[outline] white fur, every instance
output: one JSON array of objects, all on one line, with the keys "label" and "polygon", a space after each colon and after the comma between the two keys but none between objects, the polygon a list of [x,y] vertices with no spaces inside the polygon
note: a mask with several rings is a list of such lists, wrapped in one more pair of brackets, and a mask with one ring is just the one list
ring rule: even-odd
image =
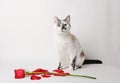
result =
[{"label": "white fur", "polygon": [[61,68],[64,69],[65,69],[71,66],[72,62],[76,55],[76,65],[78,66],[82,66],[83,63],[85,59],[85,56],[80,56],[80,54],[82,51],[82,49],[80,45],[79,41],[74,35],[70,33],[70,27],[66,29],[68,30],[63,31],[59,30],[61,29],[57,27],[55,23],[54,29],[55,27],[55,33],[54,37],[55,35],[55,40],[58,52],[59,58],[59,62],[61,62]]}]

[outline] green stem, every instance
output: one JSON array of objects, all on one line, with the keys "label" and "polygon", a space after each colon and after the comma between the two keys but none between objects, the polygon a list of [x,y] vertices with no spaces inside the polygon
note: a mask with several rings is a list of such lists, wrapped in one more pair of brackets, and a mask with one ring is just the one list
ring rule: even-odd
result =
[{"label": "green stem", "polygon": [[68,76],[80,77],[88,78],[92,79],[96,79],[96,77],[89,76],[83,75],[77,75],[71,74]]}]

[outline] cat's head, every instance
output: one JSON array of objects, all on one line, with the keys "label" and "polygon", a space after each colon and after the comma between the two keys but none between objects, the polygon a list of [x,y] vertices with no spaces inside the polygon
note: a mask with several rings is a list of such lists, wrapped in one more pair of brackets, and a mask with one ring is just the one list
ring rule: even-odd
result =
[{"label": "cat's head", "polygon": [[70,22],[70,15],[68,15],[64,20],[60,20],[59,18],[55,16],[54,19],[54,26],[56,30],[56,31],[61,32],[69,32],[71,27]]}]

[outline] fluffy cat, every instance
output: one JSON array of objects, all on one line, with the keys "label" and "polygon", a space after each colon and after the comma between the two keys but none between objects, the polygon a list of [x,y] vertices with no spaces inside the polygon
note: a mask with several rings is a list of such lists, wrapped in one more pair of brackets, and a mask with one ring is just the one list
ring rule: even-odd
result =
[{"label": "fluffy cat", "polygon": [[63,20],[58,19],[60,18],[54,17],[54,27],[56,31],[55,32],[55,41],[57,46],[59,58],[59,62],[58,69],[65,69],[70,67],[71,65],[73,69],[74,70],[82,67],[83,64],[91,64],[95,63],[99,64],[103,63],[99,60],[86,60],[86,57],[84,53],[82,48],[81,47],[78,39],[72,34],[71,35],[70,28],[71,30],[70,19],[70,15],[69,15]]}]

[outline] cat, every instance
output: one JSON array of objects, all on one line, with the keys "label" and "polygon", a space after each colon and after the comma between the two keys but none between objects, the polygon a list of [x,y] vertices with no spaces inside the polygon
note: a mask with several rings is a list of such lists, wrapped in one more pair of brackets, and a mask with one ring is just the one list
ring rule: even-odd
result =
[{"label": "cat", "polygon": [[70,67],[71,66],[73,70],[75,70],[82,67],[83,64],[102,64],[102,61],[98,60],[86,60],[86,57],[83,50],[80,45],[79,41],[75,35],[71,34],[70,29],[71,29],[70,20],[71,22],[70,15],[68,15],[64,20],[60,20],[59,18],[55,16],[54,19],[55,36],[55,40],[58,52],[59,58],[58,70],[59,69],[65,69]]}]

